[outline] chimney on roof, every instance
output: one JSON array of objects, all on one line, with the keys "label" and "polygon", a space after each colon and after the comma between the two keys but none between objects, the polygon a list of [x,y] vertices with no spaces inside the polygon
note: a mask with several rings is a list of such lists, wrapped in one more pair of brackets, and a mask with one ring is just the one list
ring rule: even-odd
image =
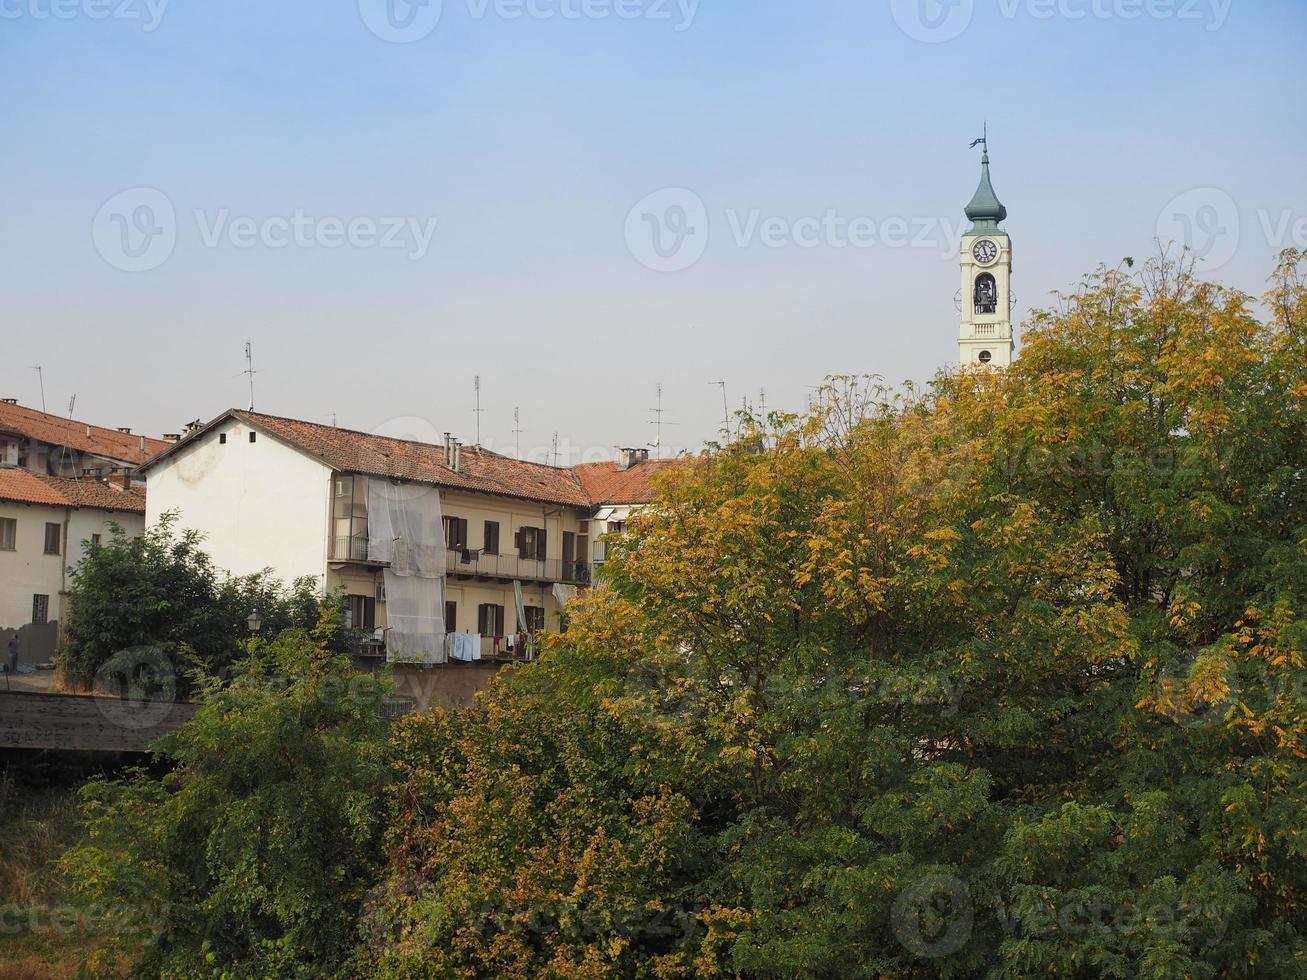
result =
[{"label": "chimney on roof", "polygon": [[455,472],[461,472],[461,452],[462,444],[448,432],[444,432],[445,466]]},{"label": "chimney on roof", "polygon": [[639,463],[648,461],[650,451],[646,448],[639,448],[627,447],[619,449],[619,471],[624,471],[628,470]]},{"label": "chimney on roof", "polygon": [[106,483],[110,486],[122,491],[126,491],[131,488],[132,478],[132,474],[130,469],[123,468],[114,470],[106,477]]},{"label": "chimney on roof", "polygon": [[162,438],[165,442],[172,443],[178,443],[181,439],[181,433],[165,433]]},{"label": "chimney on roof", "polygon": [[202,422],[198,419],[188,423],[186,423],[183,427],[184,434],[188,434],[202,427]]},{"label": "chimney on roof", "polygon": [[0,400],[3,404],[17,405],[18,403],[17,398],[7,397]]},{"label": "chimney on roof", "polygon": [[124,434],[131,434],[131,427],[118,427],[117,431]]}]

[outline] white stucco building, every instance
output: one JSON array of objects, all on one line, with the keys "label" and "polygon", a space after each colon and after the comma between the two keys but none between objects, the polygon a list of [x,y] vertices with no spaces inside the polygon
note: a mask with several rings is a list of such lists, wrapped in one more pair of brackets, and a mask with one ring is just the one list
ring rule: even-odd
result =
[{"label": "white stucco building", "polygon": [[311,575],[328,591],[344,591],[352,627],[383,631],[386,656],[398,662],[443,663],[451,656],[449,634],[474,634],[482,657],[519,655],[528,637],[560,628],[559,609],[576,590],[590,584],[596,545],[611,516],[652,500],[651,475],[672,461],[654,462],[637,453],[615,463],[566,468],[517,460],[447,438],[443,445],[394,438],[235,409],[196,429],[140,468],[149,483],[148,523],[175,511],[179,528],[203,532],[205,548],[218,567],[239,575],[270,569],[284,582]]},{"label": "white stucco building", "polygon": [[32,663],[49,661],[57,645],[65,595],[73,570],[90,544],[109,540],[114,523],[133,535],[140,534],[145,524],[145,492],[122,475],[106,481],[94,478],[71,479],[42,475],[14,466],[0,466],[0,644],[6,644],[13,634],[19,634],[22,661]]}]

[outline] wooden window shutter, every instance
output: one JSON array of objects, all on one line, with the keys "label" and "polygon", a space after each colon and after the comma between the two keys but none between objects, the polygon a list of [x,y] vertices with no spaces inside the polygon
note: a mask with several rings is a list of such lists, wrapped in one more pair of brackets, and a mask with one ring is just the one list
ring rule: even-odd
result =
[{"label": "wooden window shutter", "polygon": [[545,560],[547,556],[547,534],[545,529],[541,528],[538,532],[537,541],[537,558],[540,560]]}]

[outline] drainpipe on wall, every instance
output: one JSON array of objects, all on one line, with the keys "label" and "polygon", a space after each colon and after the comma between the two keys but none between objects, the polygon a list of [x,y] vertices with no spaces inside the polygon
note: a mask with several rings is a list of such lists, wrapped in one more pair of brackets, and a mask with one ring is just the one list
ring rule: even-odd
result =
[{"label": "drainpipe on wall", "polygon": [[65,508],[65,516],[63,524],[61,554],[61,580],[59,596],[59,612],[56,624],[56,634],[54,647],[56,655],[61,651],[65,625],[66,609],[68,561],[68,555],[70,535],[71,508]]}]

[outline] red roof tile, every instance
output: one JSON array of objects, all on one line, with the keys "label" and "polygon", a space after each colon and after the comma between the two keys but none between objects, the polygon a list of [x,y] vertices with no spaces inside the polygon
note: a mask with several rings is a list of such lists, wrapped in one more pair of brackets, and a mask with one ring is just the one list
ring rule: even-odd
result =
[{"label": "red roof tile", "polygon": [[145,514],[145,491],[139,487],[123,490],[100,481],[89,479],[73,480],[35,474],[27,470],[11,467],[0,467],[0,500],[12,502],[60,507],[91,508]]},{"label": "red roof tile", "polygon": [[167,442],[72,420],[16,404],[0,401],[0,432],[11,434],[108,458],[117,461],[137,465],[168,446]]},{"label": "red roof tile", "polygon": [[267,431],[339,471],[410,480],[454,489],[586,507],[592,503],[572,470],[512,459],[479,447],[462,446],[459,473],[446,468],[444,447],[257,413],[235,410],[229,414]]},{"label": "red roof tile", "polygon": [[620,470],[618,462],[612,461],[578,465],[573,469],[594,504],[623,505],[649,504],[656,495],[654,481],[657,474],[685,465],[682,460],[645,460],[634,464],[626,470]]},{"label": "red roof tile", "polygon": [[151,459],[150,466],[184,448],[195,438],[226,418],[234,418],[261,430],[315,458],[336,471],[428,483],[451,490],[484,493],[588,509],[603,504],[641,505],[654,500],[653,475],[682,462],[677,460],[645,461],[621,472],[616,462],[560,467],[514,459],[480,447],[463,445],[460,455],[460,471],[456,473],[445,466],[445,447],[233,408]]}]

